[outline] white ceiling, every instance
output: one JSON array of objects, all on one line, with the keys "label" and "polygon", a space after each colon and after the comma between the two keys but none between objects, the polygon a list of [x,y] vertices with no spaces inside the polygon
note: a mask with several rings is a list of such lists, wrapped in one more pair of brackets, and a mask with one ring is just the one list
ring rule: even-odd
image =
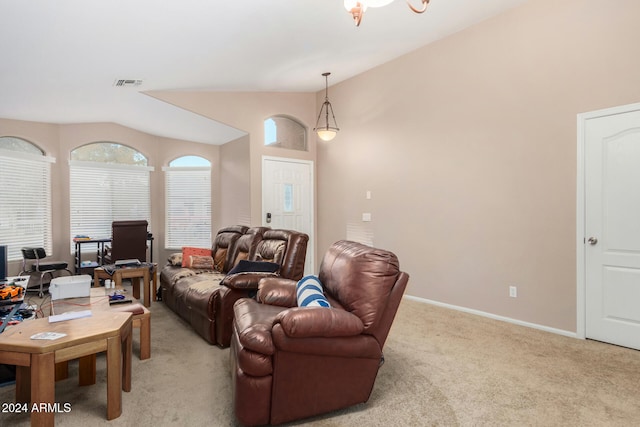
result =
[{"label": "white ceiling", "polygon": [[[328,83],[335,84],[431,42],[444,37],[520,4],[527,0],[432,0],[426,13],[419,15],[412,13],[403,0],[398,0],[384,8],[368,8],[360,27],[356,28],[340,0],[0,0],[0,118],[63,123],[112,122],[157,135],[219,145],[240,136],[243,132],[144,95],[144,91],[159,90],[270,91],[316,92],[324,89],[323,71],[333,72]],[[142,86],[119,88],[113,86],[116,79],[143,79]]]}]

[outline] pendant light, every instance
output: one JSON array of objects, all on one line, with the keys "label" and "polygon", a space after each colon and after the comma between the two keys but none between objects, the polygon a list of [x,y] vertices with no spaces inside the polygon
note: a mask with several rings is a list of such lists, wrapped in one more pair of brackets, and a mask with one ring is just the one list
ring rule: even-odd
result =
[{"label": "pendant light", "polygon": [[[313,129],[317,134],[319,138],[325,141],[330,141],[335,138],[336,135],[339,130],[335,118],[331,104],[328,99],[328,76],[332,73],[326,72],[321,75],[325,77],[325,100],[320,110],[315,128]],[[324,111],[324,124],[321,125],[321,119],[323,116]],[[330,123],[329,112],[331,112],[332,124]]]}]

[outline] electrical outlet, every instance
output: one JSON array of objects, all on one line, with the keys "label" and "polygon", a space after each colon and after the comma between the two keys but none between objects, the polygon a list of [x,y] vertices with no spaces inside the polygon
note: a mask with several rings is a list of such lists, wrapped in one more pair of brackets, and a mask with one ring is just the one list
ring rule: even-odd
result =
[{"label": "electrical outlet", "polygon": [[517,287],[515,286],[509,286],[509,296],[513,298],[516,298],[517,296]]}]

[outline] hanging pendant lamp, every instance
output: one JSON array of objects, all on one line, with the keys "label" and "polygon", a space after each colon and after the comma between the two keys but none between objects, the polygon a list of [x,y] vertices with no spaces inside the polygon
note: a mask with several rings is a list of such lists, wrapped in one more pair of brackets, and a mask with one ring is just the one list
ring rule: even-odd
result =
[{"label": "hanging pendant lamp", "polygon": [[[339,130],[335,118],[331,104],[328,98],[328,76],[332,73],[327,72],[322,74],[325,78],[325,100],[320,110],[315,128],[313,129],[317,134],[319,138],[325,141],[330,141],[335,138],[336,135]],[[321,119],[323,116],[324,112],[324,124],[321,124]],[[331,114],[332,122],[330,122],[329,111]]]}]

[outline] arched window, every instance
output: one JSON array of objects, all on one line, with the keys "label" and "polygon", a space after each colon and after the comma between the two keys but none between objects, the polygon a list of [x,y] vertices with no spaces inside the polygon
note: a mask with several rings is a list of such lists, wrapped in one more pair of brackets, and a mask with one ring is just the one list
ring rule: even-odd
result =
[{"label": "arched window", "polygon": [[307,150],[307,134],[305,126],[293,119],[282,115],[277,115],[267,118],[264,122],[264,144],[267,146],[272,146],[303,151]]},{"label": "arched window", "polygon": [[210,247],[212,243],[211,238],[211,164],[208,160],[198,156],[183,156],[171,161],[168,167],[163,168],[165,175],[166,206],[165,213],[166,222],[165,227],[165,249],[177,249],[185,246]]},{"label": "arched window", "polygon": [[111,222],[117,220],[147,220],[151,226],[150,209],[150,172],[154,169],[147,166],[148,160],[143,154],[128,146],[114,142],[94,142],[77,148],[71,151],[70,170],[70,221],[71,237],[78,235],[85,235],[95,238],[106,238],[111,236]]},{"label": "arched window", "polygon": [[17,260],[22,259],[20,248],[27,246],[43,247],[47,253],[52,254],[52,228],[50,166],[56,160],[45,155],[44,151],[29,141],[17,137],[1,136],[0,144],[0,244],[8,246],[8,260]]},{"label": "arched window", "polygon": [[71,153],[71,161],[81,161],[103,163],[125,165],[130,165],[147,166],[147,159],[143,154],[128,146],[113,142],[93,142],[74,149]]}]

